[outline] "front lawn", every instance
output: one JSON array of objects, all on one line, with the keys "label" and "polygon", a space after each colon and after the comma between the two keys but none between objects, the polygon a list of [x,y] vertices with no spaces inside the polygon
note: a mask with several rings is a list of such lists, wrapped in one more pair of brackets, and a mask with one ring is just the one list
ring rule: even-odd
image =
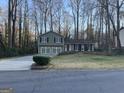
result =
[{"label": "front lawn", "polygon": [[52,59],[51,62],[54,66],[55,70],[56,69],[72,68],[87,69],[123,69],[124,67],[124,56],[111,56],[95,55],[86,54],[80,53],[76,53],[78,54],[74,54],[66,55],[58,56]]}]

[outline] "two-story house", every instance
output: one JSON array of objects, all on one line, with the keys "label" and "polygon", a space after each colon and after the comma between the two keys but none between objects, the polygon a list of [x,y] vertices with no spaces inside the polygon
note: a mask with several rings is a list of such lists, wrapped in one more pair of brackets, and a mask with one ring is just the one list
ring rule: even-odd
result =
[{"label": "two-story house", "polygon": [[93,51],[94,51],[95,45],[96,44],[92,41],[86,41],[82,39],[74,40],[76,39],[63,39],[65,38],[61,35],[55,32],[49,31],[51,32],[48,32],[39,36],[38,41],[38,53],[43,56],[50,56],[50,57],[58,55],[59,53],[66,52],[73,52],[71,51],[75,52],[73,51],[77,52],[90,51],[88,52]]},{"label": "two-story house", "polygon": [[39,36],[38,41],[38,53],[42,55],[43,56],[51,56],[51,57],[59,54],[60,53],[64,51],[64,37],[61,35],[56,33],[56,32],[51,31],[49,32],[48,32]]}]

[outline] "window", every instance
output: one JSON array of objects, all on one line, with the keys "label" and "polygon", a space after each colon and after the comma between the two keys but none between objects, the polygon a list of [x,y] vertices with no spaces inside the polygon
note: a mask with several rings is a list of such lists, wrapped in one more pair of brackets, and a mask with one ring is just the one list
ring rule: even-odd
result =
[{"label": "window", "polygon": [[46,43],[46,38],[44,37],[42,37],[42,43]]},{"label": "window", "polygon": [[54,37],[54,43],[62,43],[63,42],[63,38],[58,37]]},{"label": "window", "polygon": [[67,51],[67,45],[63,46],[65,47],[64,50]]},{"label": "window", "polygon": [[46,47],[46,53],[49,54],[50,52],[50,48],[48,47]]},{"label": "window", "polygon": [[62,49],[61,51],[61,47],[57,47],[57,53],[61,53]]},{"label": "window", "polygon": [[49,38],[47,36],[47,44],[49,42]]},{"label": "window", "polygon": [[56,47],[53,47],[53,53],[55,53],[56,55],[57,50],[56,52]]},{"label": "window", "polygon": [[44,54],[49,54],[51,51],[50,47],[42,47],[41,49],[41,53]]},{"label": "window", "polygon": [[61,43],[61,38],[56,38],[56,43]]},{"label": "window", "polygon": [[73,50],[72,49],[72,46],[70,44],[69,46],[69,51]]},{"label": "window", "polygon": [[42,50],[42,54],[45,54],[45,47],[41,48]]},{"label": "window", "polygon": [[76,43],[75,47],[75,51],[78,51],[78,45]]}]

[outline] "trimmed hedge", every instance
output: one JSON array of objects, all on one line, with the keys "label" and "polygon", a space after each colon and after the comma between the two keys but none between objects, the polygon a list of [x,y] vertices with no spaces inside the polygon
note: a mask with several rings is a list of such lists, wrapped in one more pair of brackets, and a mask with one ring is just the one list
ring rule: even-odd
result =
[{"label": "trimmed hedge", "polygon": [[115,55],[124,55],[124,49],[123,48],[121,49],[112,49],[112,54]]},{"label": "trimmed hedge", "polygon": [[0,48],[0,58],[8,57],[21,56],[33,54],[36,54],[37,53],[37,49],[33,48],[4,48],[6,49]]},{"label": "trimmed hedge", "polygon": [[37,64],[43,66],[48,65],[50,61],[50,57],[38,56],[33,56],[33,61]]}]

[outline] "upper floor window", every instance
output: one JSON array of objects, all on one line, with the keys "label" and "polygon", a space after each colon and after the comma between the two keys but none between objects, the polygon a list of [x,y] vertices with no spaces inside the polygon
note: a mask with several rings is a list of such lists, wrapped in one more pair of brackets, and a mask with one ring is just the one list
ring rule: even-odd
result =
[{"label": "upper floor window", "polygon": [[60,43],[60,38],[56,38],[56,43]]},{"label": "upper floor window", "polygon": [[46,37],[41,37],[40,42],[42,43],[46,43],[47,42]]},{"label": "upper floor window", "polygon": [[58,37],[54,37],[54,43],[62,43],[63,42],[63,38]]}]

